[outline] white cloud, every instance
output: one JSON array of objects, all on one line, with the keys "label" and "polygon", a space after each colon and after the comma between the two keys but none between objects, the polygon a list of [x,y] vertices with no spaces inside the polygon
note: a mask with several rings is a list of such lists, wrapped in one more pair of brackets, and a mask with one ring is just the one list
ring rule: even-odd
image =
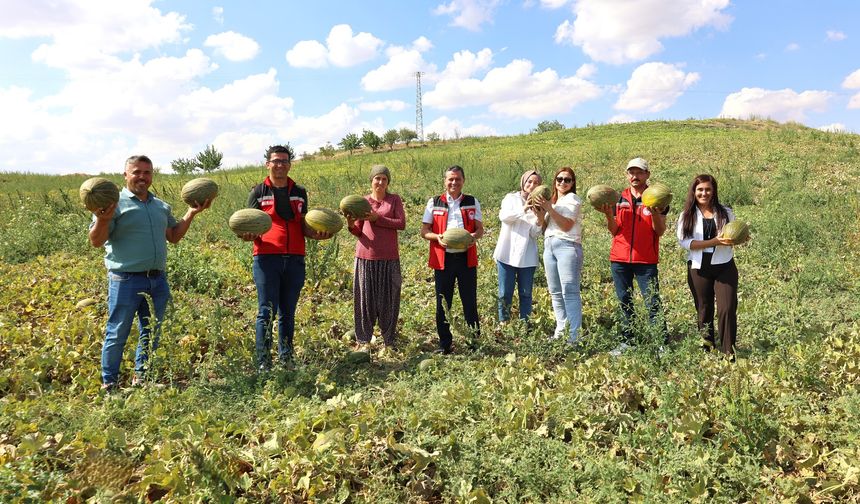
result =
[{"label": "white cloud", "polygon": [[803,122],[808,112],[819,112],[825,110],[834,93],[824,91],[806,91],[798,93],[790,89],[774,90],[768,90],[760,88],[744,88],[727,96],[720,113],[720,117],[725,117],[745,119],[753,116],[769,118],[781,122],[790,121]]},{"label": "white cloud", "polygon": [[286,52],[286,60],[291,66],[301,68],[325,68],[328,64],[327,58],[328,54],[326,47],[318,41],[312,40],[307,40],[296,43],[293,48]]},{"label": "white cloud", "polygon": [[800,49],[800,45],[796,43],[792,42],[787,45],[785,49],[786,52],[791,52],[796,51]]},{"label": "white cloud", "polygon": [[33,60],[53,67],[66,69],[103,67],[117,63],[116,55],[156,47],[166,43],[175,43],[181,40],[182,33],[191,29],[184,17],[174,12],[164,14],[158,9],[150,6],[148,1],[126,2],[116,2],[109,0],[71,0],[63,1],[36,0],[25,2],[5,2],[0,20],[0,37],[17,38],[45,37],[50,40],[40,45],[32,55]]},{"label": "white cloud", "polygon": [[451,25],[463,28],[472,31],[479,31],[484,23],[492,23],[494,11],[500,4],[502,0],[452,0],[449,4],[439,4],[433,11],[434,15],[447,15],[453,17]]},{"label": "white cloud", "polygon": [[425,61],[418,49],[407,49],[395,46],[389,48],[386,52],[389,58],[388,62],[375,69],[370,71],[362,77],[361,82],[362,88],[368,91],[388,91],[407,87],[415,86],[415,73],[420,71],[432,74],[436,72],[436,66]]},{"label": "white cloud", "polygon": [[847,106],[848,109],[860,109],[860,93],[857,93],[851,97]]},{"label": "white cloud", "polygon": [[596,65],[589,63],[587,63],[580,66],[576,71],[575,76],[582,79],[588,79],[596,75],[598,70]]},{"label": "white cloud", "polygon": [[834,133],[841,132],[845,132],[847,127],[842,123],[834,123],[826,125],[820,126],[817,129],[828,132],[832,132]]},{"label": "white cloud", "polygon": [[437,133],[441,138],[447,139],[461,138],[467,136],[493,136],[497,135],[496,130],[490,126],[480,124],[476,124],[469,126],[463,126],[461,121],[444,116],[440,116],[424,128],[425,136],[430,133]]},{"label": "white cloud", "polygon": [[576,77],[561,77],[552,69],[532,73],[533,65],[529,60],[515,60],[504,67],[493,68],[484,75],[483,79],[471,78],[462,78],[443,75],[433,90],[426,93],[422,102],[427,106],[445,110],[463,107],[488,105],[490,111],[499,116],[531,118],[568,112],[579,103],[597,98],[603,91],[592,82]]},{"label": "white cloud", "polygon": [[231,61],[245,61],[253,59],[260,52],[260,47],[258,43],[251,38],[232,31],[228,31],[222,33],[208,36],[204,42],[204,46],[214,48],[216,54],[219,54]]},{"label": "white cloud", "polygon": [[219,6],[214,6],[211,11],[213,19],[217,24],[223,25],[224,21],[224,8]]},{"label": "white cloud", "polygon": [[847,37],[843,32],[839,31],[831,30],[827,30],[826,35],[827,40],[832,41],[841,41],[846,39]]},{"label": "white cloud", "polygon": [[699,80],[699,73],[686,73],[677,65],[655,62],[650,62],[642,65],[635,69],[627,83],[627,87],[613,107],[618,110],[649,112],[658,112],[671,107],[684,91]]},{"label": "white cloud", "polygon": [[555,35],[556,44],[568,42],[581,47],[585,54],[597,61],[619,64],[645,59],[663,49],[660,39],[670,37],[681,37],[708,26],[723,30],[731,21],[731,16],[721,12],[729,7],[729,0],[644,0],[633,2],[608,2],[604,0],[578,0],[574,6],[575,19],[572,23],[566,20],[557,29]]},{"label": "white cloud", "polygon": [[488,48],[484,48],[476,54],[466,50],[460,51],[454,54],[451,61],[448,62],[440,77],[442,79],[465,79],[470,77],[480,70],[483,70],[489,67],[493,59],[492,51]]},{"label": "white cloud", "polygon": [[540,0],[540,6],[544,8],[551,9],[557,9],[563,7],[574,0]]},{"label": "white cloud", "polygon": [[412,48],[420,52],[424,52],[428,51],[434,47],[431,41],[425,37],[421,36],[413,42]]},{"label": "white cloud", "polygon": [[860,89],[860,68],[851,73],[844,79],[842,83],[842,87],[848,89]]},{"label": "white cloud", "polygon": [[614,115],[608,120],[608,124],[615,124],[630,123],[635,122],[638,120],[633,116],[621,113],[623,114],[618,114]]},{"label": "white cloud", "polygon": [[389,111],[400,111],[404,110],[408,107],[407,103],[400,100],[386,100],[384,101],[366,102],[358,105],[359,110],[371,112],[375,112],[388,110]]},{"label": "white cloud", "polygon": [[306,40],[298,42],[286,54],[286,58],[290,65],[295,67],[316,68],[323,68],[330,64],[339,67],[348,67],[355,66],[375,58],[384,42],[366,31],[355,34],[349,24],[340,24],[332,27],[326,40],[326,46],[315,40]]}]

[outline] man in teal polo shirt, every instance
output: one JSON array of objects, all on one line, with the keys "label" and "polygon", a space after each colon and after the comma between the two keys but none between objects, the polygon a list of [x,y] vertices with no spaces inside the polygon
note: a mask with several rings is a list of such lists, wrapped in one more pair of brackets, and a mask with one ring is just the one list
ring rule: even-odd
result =
[{"label": "man in teal polo shirt", "polygon": [[[194,217],[211,205],[211,200],[200,206],[188,209],[182,219],[177,221],[173,216],[169,205],[149,192],[153,176],[153,163],[147,156],[139,155],[127,159],[124,174],[127,186],[121,190],[118,202],[95,212],[89,232],[89,240],[94,247],[106,247],[105,264],[108,270],[108,318],[102,353],[102,390],[112,390],[117,386],[120,365],[125,344],[136,314],[138,319],[139,337],[135,360],[135,372],[131,385],[139,384],[146,369],[150,337],[154,331],[151,348],[154,352],[158,342],[158,333],[170,295],[165,273],[167,248],[166,242],[177,243],[184,237]],[[144,293],[150,297],[156,315],[153,322],[149,304]]]}]

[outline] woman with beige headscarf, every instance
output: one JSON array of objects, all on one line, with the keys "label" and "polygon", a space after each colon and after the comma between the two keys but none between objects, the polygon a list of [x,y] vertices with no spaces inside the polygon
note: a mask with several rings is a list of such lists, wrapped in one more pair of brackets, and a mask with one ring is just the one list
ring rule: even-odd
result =
[{"label": "woman with beige headscarf", "polygon": [[514,288],[516,283],[519,297],[519,319],[527,320],[532,310],[532,291],[534,274],[539,261],[537,245],[537,237],[542,233],[536,215],[527,203],[528,196],[533,189],[542,183],[541,177],[535,170],[528,170],[520,177],[520,190],[507,194],[503,199],[499,213],[501,228],[493,256],[497,264],[499,284],[498,297],[498,313],[500,322],[509,320]]}]

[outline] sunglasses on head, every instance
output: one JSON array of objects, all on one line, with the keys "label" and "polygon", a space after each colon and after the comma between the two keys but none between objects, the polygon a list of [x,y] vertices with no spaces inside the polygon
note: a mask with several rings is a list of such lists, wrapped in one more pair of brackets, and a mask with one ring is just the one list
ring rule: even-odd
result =
[{"label": "sunglasses on head", "polygon": [[572,183],[574,178],[564,177],[559,176],[555,178],[555,181],[558,183]]}]

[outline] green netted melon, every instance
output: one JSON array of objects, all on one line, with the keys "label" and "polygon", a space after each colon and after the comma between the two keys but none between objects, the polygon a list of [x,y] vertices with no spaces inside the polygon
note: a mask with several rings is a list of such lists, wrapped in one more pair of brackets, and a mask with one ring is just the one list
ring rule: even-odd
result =
[{"label": "green netted melon", "polygon": [[449,249],[460,250],[464,250],[470,247],[475,241],[473,236],[466,230],[462,228],[448,228],[442,235],[442,239]]},{"label": "green netted melon", "polygon": [[99,177],[95,177],[87,180],[80,186],[79,193],[81,201],[89,211],[94,212],[100,209],[105,208],[117,202],[119,198],[119,188],[112,182],[106,179]]},{"label": "green netted melon", "polygon": [[737,245],[744,243],[750,239],[749,227],[747,223],[736,220],[726,224],[721,231],[721,236],[724,238],[731,239],[734,244]]},{"label": "green netted melon", "polygon": [[619,194],[615,189],[607,185],[600,184],[592,187],[588,190],[586,196],[589,202],[594,208],[599,210],[606,205],[615,205],[619,200]]},{"label": "green netted melon", "polygon": [[530,205],[536,205],[536,200],[539,196],[546,200],[550,199],[552,195],[552,190],[549,186],[543,185],[537,185],[529,194],[527,202]]},{"label": "green netted melon", "polygon": [[365,216],[371,212],[371,205],[364,197],[357,195],[349,195],[340,200],[339,208],[344,215],[356,218],[360,218]]},{"label": "green netted melon", "polygon": [[181,199],[190,206],[194,207],[203,205],[208,200],[216,197],[218,193],[219,187],[213,180],[206,178],[196,178],[186,183],[181,190]]},{"label": "green netted melon", "polygon": [[317,208],[309,211],[305,217],[305,221],[310,228],[318,232],[322,232],[334,234],[338,232],[343,226],[342,218],[333,210],[326,208]]},{"label": "green netted melon", "polygon": [[671,190],[667,185],[658,182],[648,187],[642,194],[642,204],[651,208],[658,208],[663,209],[669,206],[673,197]]},{"label": "green netted melon", "polygon": [[351,364],[363,364],[371,362],[371,357],[370,353],[366,352],[358,351],[349,351],[346,356],[346,361]]},{"label": "green netted melon", "polygon": [[248,208],[235,211],[229,219],[228,224],[230,228],[236,235],[241,236],[247,233],[255,235],[261,235],[269,231],[272,225],[271,217],[265,212],[259,209]]}]

